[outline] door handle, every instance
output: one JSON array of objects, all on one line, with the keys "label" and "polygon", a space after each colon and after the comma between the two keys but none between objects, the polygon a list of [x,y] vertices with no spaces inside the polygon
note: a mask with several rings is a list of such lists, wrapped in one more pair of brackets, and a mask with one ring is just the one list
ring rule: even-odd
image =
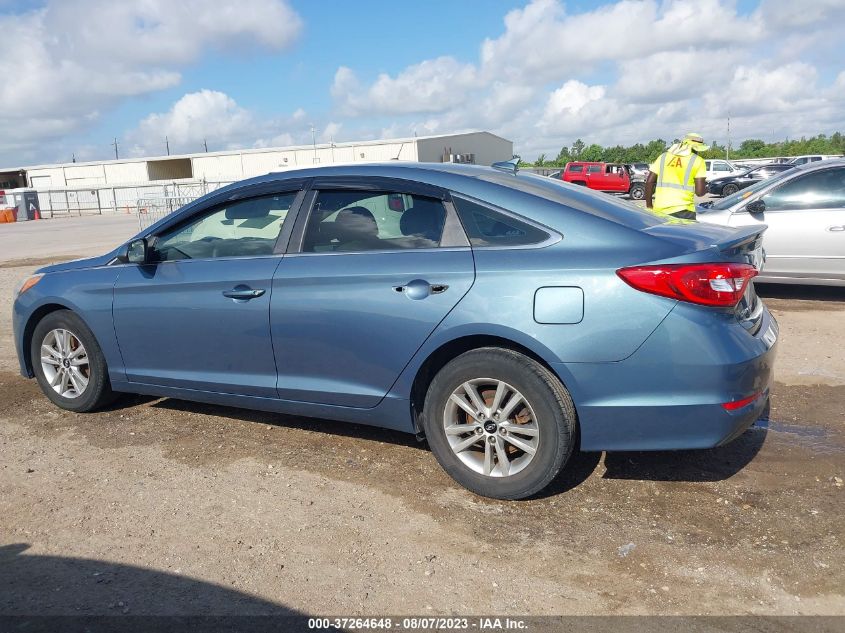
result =
[{"label": "door handle", "polygon": [[433,284],[421,279],[416,279],[403,286],[394,286],[393,290],[398,293],[402,293],[410,299],[423,299],[432,294],[440,294],[446,291],[449,286],[445,284]]},{"label": "door handle", "polygon": [[245,301],[260,297],[265,294],[265,289],[253,289],[243,285],[239,285],[232,289],[222,292],[223,296],[235,300]]},{"label": "door handle", "polygon": [[833,225],[835,226],[831,226],[827,227],[827,230],[831,232],[845,232],[845,225]]}]

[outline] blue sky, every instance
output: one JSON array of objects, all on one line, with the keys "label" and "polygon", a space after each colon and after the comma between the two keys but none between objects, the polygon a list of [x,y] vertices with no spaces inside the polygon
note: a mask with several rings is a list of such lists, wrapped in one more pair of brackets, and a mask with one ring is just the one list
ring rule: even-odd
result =
[{"label": "blue sky", "polygon": [[845,130],[845,77],[843,32],[845,1],[819,0],[806,4],[783,0],[618,0],[602,2],[543,0],[386,1],[212,0],[109,2],[102,0],[51,0],[35,2],[0,0],[0,31],[7,34],[0,75],[17,80],[13,89],[7,82],[0,111],[0,165],[109,158],[112,138],[118,137],[123,156],[163,154],[167,135],[173,153],[198,151],[206,138],[210,149],[310,143],[312,124],[321,140],[344,140],[487,129],[513,140],[518,152],[531,159],[541,152],[552,153],[578,138],[607,145],[676,137],[691,128],[724,143],[729,114],[735,139],[750,137],[779,138]]}]

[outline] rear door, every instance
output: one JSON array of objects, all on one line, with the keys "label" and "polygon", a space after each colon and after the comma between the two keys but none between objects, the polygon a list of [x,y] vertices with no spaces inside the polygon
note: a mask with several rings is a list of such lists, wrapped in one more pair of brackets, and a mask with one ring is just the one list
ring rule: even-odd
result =
[{"label": "rear door", "polygon": [[731,215],[731,225],[768,224],[763,243],[767,254],[764,275],[826,279],[845,279],[845,166],[814,171],[789,180],[760,198],[766,206],[765,211],[756,215],[743,211]]},{"label": "rear door", "polygon": [[444,204],[444,193],[412,183],[360,178],[344,182],[329,179],[316,182],[295,229],[291,246],[273,280],[270,322],[278,372],[278,394],[282,399],[363,408],[373,407],[383,398],[416,351],[474,283],[474,263],[469,244],[451,204]]},{"label": "rear door", "polygon": [[605,177],[603,165],[597,164],[588,164],[586,167],[586,179],[587,185],[590,189],[599,190],[603,190],[605,186]]},{"label": "rear door", "polygon": [[304,197],[304,192],[290,191],[222,203],[200,212],[186,221],[155,236],[152,249],[152,262],[145,265],[125,264],[114,287],[114,324],[128,380],[132,382],[195,390],[276,398],[276,367],[270,339],[269,310],[273,274],[282,257],[276,254],[278,236],[289,221],[288,214]]}]

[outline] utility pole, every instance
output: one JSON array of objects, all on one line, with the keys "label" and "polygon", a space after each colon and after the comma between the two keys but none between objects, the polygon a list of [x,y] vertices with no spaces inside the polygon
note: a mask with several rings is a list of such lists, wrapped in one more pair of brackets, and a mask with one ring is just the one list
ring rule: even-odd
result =
[{"label": "utility pole", "polygon": [[170,153],[169,142],[168,136],[165,136],[166,152],[166,153],[169,157]]},{"label": "utility pole", "polygon": [[116,136],[113,143],[112,144],[114,148],[115,154],[115,160],[119,160],[118,145],[118,140]]},{"label": "utility pole", "polygon": [[72,163],[76,163],[76,160],[75,153],[72,153]]},{"label": "utility pole", "polygon": [[313,163],[316,164],[317,162],[316,138],[315,127],[312,123],[310,127],[312,135],[313,155]]},{"label": "utility pole", "polygon": [[204,137],[203,142],[204,150],[207,154],[208,150],[207,141]]},{"label": "utility pole", "polygon": [[728,140],[726,148],[726,160],[730,160],[731,139],[730,132],[730,113],[728,113],[727,124],[727,134]]}]

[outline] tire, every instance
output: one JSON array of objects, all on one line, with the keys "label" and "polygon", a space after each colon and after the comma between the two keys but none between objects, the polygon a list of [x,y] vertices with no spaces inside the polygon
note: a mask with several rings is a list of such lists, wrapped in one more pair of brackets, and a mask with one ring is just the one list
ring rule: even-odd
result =
[{"label": "tire", "polygon": [[[433,453],[442,467],[455,481],[478,495],[499,499],[522,499],[540,492],[558,475],[571,454],[575,443],[576,413],[571,397],[555,375],[531,358],[512,350],[489,347],[469,351],[452,360],[438,372],[427,391],[422,416],[423,428]],[[470,417],[465,406],[456,404],[453,394],[472,410],[471,397],[465,389],[466,384],[474,389],[484,409],[481,416]],[[497,410],[507,414],[507,420],[492,419],[498,389],[502,392]],[[521,403],[507,413],[512,397],[522,395]],[[512,441],[532,449],[533,453],[520,449]],[[503,466],[499,451],[504,451],[507,463]],[[472,430],[463,431],[463,425]]]},{"label": "tire", "polygon": [[[92,332],[79,316],[68,310],[60,310],[47,314],[35,327],[30,345],[30,356],[35,376],[44,394],[58,407],[75,412],[89,412],[102,407],[113,401],[115,396],[111,389],[106,362],[101,350]],[[53,352],[45,352],[42,358],[43,345],[51,348]],[[67,376],[67,380],[57,378],[61,371]],[[51,386],[52,382],[58,382],[57,387]],[[49,357],[47,363],[41,360]],[[87,380],[85,384],[79,376]]]},{"label": "tire", "polygon": [[722,196],[729,196],[735,193],[739,190],[738,186],[734,184],[728,184],[723,187],[722,192]]},{"label": "tire", "polygon": [[640,200],[644,199],[645,195],[645,189],[644,184],[638,183],[631,186],[629,193],[631,199],[636,200]]}]

